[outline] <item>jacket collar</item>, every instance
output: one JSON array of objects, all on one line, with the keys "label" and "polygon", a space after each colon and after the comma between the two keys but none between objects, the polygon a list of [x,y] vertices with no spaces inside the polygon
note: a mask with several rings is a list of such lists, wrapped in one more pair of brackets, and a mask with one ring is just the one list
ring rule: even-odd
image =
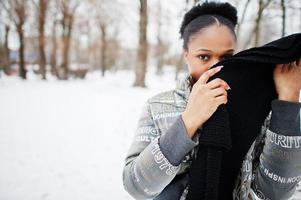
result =
[{"label": "jacket collar", "polygon": [[183,97],[183,99],[187,104],[189,96],[191,92],[191,91],[194,81],[192,77],[189,73],[186,73],[180,77],[177,82],[176,87],[176,93]]}]

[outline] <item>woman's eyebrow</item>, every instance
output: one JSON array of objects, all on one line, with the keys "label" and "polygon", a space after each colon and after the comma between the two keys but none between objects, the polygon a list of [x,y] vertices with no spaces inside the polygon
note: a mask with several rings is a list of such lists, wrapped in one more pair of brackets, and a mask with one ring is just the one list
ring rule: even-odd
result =
[{"label": "woman's eyebrow", "polygon": [[236,50],[232,49],[227,49],[229,50],[224,51],[224,53],[230,53],[231,52],[232,53]]},{"label": "woman's eyebrow", "polygon": [[202,51],[213,52],[211,50],[205,49],[197,49],[197,51]]},{"label": "woman's eyebrow", "polygon": [[[227,53],[231,52],[231,53],[235,51],[234,49],[230,49],[223,51],[223,53]],[[196,51],[203,51],[210,52],[214,52],[212,50],[206,49],[199,49]]]}]

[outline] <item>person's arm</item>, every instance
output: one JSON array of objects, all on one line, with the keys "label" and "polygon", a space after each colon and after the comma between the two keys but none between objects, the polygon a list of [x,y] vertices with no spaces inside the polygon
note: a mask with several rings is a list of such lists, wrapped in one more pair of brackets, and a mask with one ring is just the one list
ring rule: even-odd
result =
[{"label": "person's arm", "polygon": [[123,170],[123,184],[126,191],[135,199],[144,199],[153,198],[159,195],[168,184],[173,180],[180,168],[180,163],[188,152],[197,145],[196,137],[192,140],[189,138],[182,120],[181,116],[177,117],[175,121],[162,137],[156,129],[149,109],[149,105],[146,104],[139,120],[138,125],[134,139],[126,156],[124,169]]},{"label": "person's arm", "polygon": [[292,102],[280,100],[272,100],[272,112],[270,126],[267,130],[266,135],[265,144],[260,159],[259,167],[256,170],[255,177],[252,188],[256,194],[260,199],[281,200],[287,199],[292,196],[296,188],[297,183],[301,180],[301,141],[300,118],[300,112],[301,104],[298,102]]}]

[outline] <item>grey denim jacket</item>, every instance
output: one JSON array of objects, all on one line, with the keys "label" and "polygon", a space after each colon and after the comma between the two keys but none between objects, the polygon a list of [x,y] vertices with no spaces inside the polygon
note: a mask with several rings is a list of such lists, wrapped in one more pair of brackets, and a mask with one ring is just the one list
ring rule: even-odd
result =
[{"label": "grey denim jacket", "polygon": [[[147,100],[139,119],[135,135],[126,156],[122,176],[124,189],[135,199],[176,200],[185,200],[189,188],[188,179],[188,173],[192,160],[196,155],[198,148],[198,133],[191,140],[188,136],[180,114],[185,110],[191,89],[191,76],[187,73],[183,78],[178,81],[176,89],[161,93]],[[301,145],[300,112],[301,104],[277,100],[272,100],[272,110],[267,117],[257,138],[251,146],[244,160],[233,191],[233,199],[238,200],[281,200],[288,199],[294,194],[297,184],[301,178]]]}]

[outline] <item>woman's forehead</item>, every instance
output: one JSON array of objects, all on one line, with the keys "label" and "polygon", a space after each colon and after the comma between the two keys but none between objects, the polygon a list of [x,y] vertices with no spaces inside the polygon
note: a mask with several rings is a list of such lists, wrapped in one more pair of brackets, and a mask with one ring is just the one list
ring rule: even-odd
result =
[{"label": "woman's forehead", "polygon": [[189,51],[197,52],[198,51],[206,50],[214,52],[224,52],[231,49],[235,49],[236,41],[235,37],[231,31],[225,26],[221,25],[223,26],[212,25],[201,30],[193,36],[192,37],[188,43],[188,47]]}]

